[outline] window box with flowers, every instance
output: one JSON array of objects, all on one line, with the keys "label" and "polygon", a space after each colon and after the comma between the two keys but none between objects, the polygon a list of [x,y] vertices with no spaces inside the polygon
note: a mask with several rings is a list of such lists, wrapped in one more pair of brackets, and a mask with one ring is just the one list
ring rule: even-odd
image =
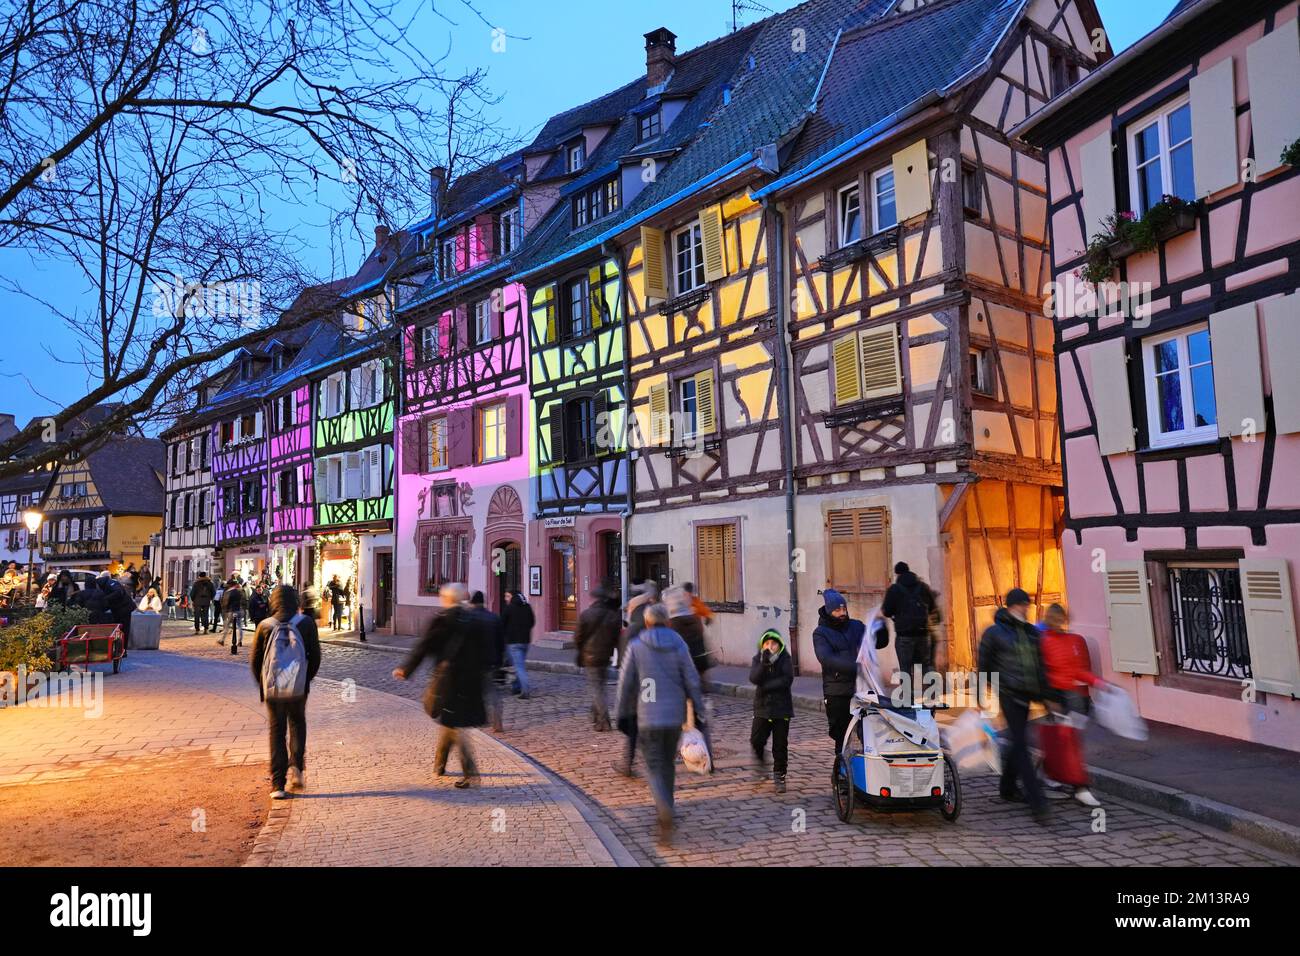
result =
[{"label": "window box with flowers", "polygon": [[1130,211],[1122,212],[1104,219],[1102,231],[1092,238],[1085,253],[1086,262],[1081,271],[1082,278],[1093,283],[1105,282],[1110,279],[1119,261],[1132,255],[1153,250],[1158,244],[1190,231],[1195,227],[1200,210],[1200,203],[1187,201],[1175,196],[1165,195],[1140,218]]}]

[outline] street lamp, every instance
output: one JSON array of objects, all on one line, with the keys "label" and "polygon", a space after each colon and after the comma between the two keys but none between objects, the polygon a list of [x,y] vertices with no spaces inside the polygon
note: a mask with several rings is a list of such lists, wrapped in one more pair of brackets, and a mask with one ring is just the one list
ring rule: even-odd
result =
[{"label": "street lamp", "polygon": [[30,598],[32,581],[34,574],[34,552],[35,538],[43,520],[43,515],[39,510],[32,509],[24,511],[22,515],[23,521],[28,531],[29,553],[29,558],[26,588],[26,596]]}]

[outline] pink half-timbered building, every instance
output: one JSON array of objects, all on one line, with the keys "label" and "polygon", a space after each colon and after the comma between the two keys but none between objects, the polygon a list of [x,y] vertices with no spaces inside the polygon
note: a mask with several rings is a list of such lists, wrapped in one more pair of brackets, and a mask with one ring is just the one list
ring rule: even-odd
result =
[{"label": "pink half-timbered building", "polygon": [[[1066,506],[1063,549],[1074,627],[1089,639],[1102,675],[1128,688],[1148,719],[1295,750],[1300,749],[1300,657],[1295,626],[1300,546],[1300,391],[1294,363],[1300,351],[1300,175],[1294,167],[1300,147],[1300,42],[1296,2],[1183,0],[1161,26],[1028,119],[1015,132],[1046,153]],[[1147,238],[1132,232],[1131,221],[1150,227]]]},{"label": "pink half-timbered building", "polygon": [[503,591],[527,587],[523,563],[529,471],[525,425],[527,397],[527,346],[522,286],[506,281],[523,233],[522,161],[517,155],[453,181],[435,203],[435,214],[418,230],[423,234],[421,254],[429,259],[429,277],[414,295],[399,304],[397,315],[402,328],[404,400],[398,430],[400,472],[396,484],[397,534],[397,603],[395,623],[397,633],[419,633],[436,610],[440,585],[457,581],[484,592],[489,607],[500,610]]}]

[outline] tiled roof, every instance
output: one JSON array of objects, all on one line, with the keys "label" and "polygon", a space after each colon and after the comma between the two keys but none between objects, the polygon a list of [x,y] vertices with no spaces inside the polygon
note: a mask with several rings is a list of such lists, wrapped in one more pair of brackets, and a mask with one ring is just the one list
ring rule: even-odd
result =
[{"label": "tiled roof", "polygon": [[164,514],[164,490],[159,478],[165,467],[165,445],[161,440],[139,437],[115,437],[89,456],[89,465],[93,481],[105,508],[115,514]]}]

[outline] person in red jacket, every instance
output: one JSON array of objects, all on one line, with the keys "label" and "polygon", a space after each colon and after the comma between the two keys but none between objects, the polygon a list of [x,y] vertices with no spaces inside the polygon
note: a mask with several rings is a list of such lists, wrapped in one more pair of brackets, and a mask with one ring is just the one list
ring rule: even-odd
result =
[{"label": "person in red jacket", "polygon": [[[1063,607],[1053,603],[1046,610],[1043,621],[1044,627],[1040,648],[1048,684],[1062,695],[1067,711],[1087,715],[1091,709],[1089,688],[1106,684],[1103,680],[1091,672],[1091,661],[1087,645],[1082,636],[1068,631],[1068,618]],[[1074,798],[1086,806],[1094,807],[1101,805],[1086,786],[1075,787]]]}]

